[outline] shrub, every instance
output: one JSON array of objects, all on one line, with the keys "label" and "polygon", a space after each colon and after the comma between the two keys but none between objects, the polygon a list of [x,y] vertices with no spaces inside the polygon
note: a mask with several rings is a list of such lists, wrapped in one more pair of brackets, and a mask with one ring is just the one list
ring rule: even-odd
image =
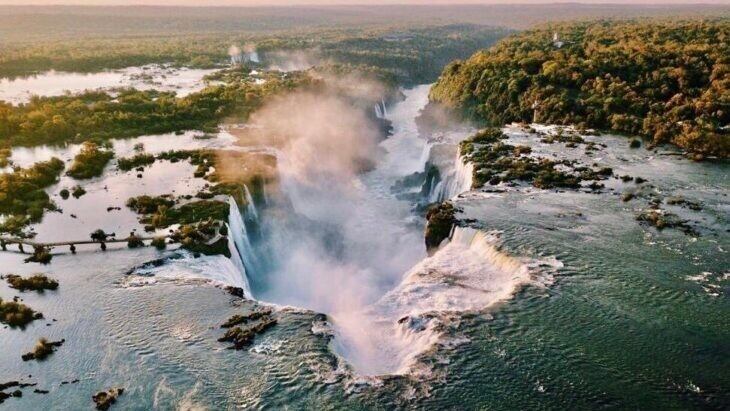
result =
[{"label": "shrub", "polygon": [[13,274],[9,274],[4,277],[12,289],[13,288],[22,292],[24,291],[31,290],[41,292],[45,290],[56,290],[59,284],[57,281],[49,278],[43,274],[35,274],[30,277],[26,278]]},{"label": "shrub", "polygon": [[75,156],[74,161],[66,174],[76,179],[87,179],[99,176],[103,173],[104,168],[114,155],[113,151],[101,149],[96,143],[89,141],[83,143],[81,151]]}]

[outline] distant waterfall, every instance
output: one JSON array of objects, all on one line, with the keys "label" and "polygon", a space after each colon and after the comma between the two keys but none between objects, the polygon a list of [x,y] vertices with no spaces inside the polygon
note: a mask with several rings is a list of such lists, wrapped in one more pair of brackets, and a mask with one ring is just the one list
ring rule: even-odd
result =
[{"label": "distant waterfall", "polygon": [[474,167],[471,162],[466,162],[458,150],[452,170],[442,174],[445,176],[434,187],[432,184],[428,199],[430,203],[446,201],[472,189],[473,181],[473,175]]},{"label": "distant waterfall", "polygon": [[[233,263],[242,278],[240,282],[243,286],[242,287],[244,294],[246,298],[253,299],[253,297],[247,275],[245,267],[241,258],[234,239],[234,235],[228,235],[228,248],[231,255],[230,259]],[[229,222],[228,228],[229,233],[232,233],[231,225]]]},{"label": "distant waterfall", "polygon": [[[257,267],[255,256],[253,252],[252,246],[249,240],[247,230],[240,210],[236,202],[233,197],[229,197],[229,220],[228,224],[229,228],[229,239],[232,239],[235,251],[235,254],[243,267],[242,273],[246,278],[246,283],[250,290],[248,275],[253,275]],[[236,259],[232,257],[235,263]]]},{"label": "distant waterfall", "polygon": [[250,221],[258,221],[258,214],[255,203],[249,189],[247,185],[244,185],[244,197],[247,203],[246,208],[246,219]]},{"label": "distant waterfall", "polygon": [[374,109],[376,117],[380,119],[384,119],[387,115],[387,111],[386,104],[384,100],[385,99],[381,99],[381,102],[377,103],[374,105]]}]

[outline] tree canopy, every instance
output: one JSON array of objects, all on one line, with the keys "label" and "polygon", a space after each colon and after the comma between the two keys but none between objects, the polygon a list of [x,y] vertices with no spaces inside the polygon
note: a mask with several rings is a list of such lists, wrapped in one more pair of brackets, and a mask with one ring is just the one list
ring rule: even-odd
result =
[{"label": "tree canopy", "polygon": [[728,127],[730,113],[730,20],[718,19],[675,22],[654,20],[646,21],[599,21],[561,24],[524,32],[504,40],[490,49],[478,52],[466,61],[456,61],[447,66],[431,92],[431,98],[459,111],[471,119],[498,125],[510,122],[537,122],[591,127],[650,138],[655,144],[672,143],[697,155],[730,156],[730,137]]}]

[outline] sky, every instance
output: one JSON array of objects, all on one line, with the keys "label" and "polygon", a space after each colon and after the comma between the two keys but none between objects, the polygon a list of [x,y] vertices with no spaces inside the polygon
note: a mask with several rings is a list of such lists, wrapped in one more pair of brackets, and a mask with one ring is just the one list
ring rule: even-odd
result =
[{"label": "sky", "polygon": [[338,5],[355,4],[359,5],[370,4],[500,4],[534,4],[557,3],[582,3],[595,4],[599,3],[624,4],[713,4],[730,5],[730,0],[516,0],[387,0],[0,0],[0,5],[41,5],[62,4],[85,5],[146,5],[189,6],[264,6],[309,5]]}]

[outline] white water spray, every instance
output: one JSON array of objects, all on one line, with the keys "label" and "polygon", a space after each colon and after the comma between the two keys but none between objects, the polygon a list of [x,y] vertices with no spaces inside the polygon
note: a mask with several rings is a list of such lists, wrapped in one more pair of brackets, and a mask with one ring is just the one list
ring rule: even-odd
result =
[{"label": "white water spray", "polygon": [[472,189],[473,181],[473,175],[474,167],[472,163],[465,160],[458,150],[451,166],[445,170],[441,167],[442,176],[441,180],[436,186],[431,185],[431,191],[429,194],[429,202],[432,203],[445,201],[453,198]]},{"label": "white water spray", "polygon": [[[256,275],[254,295],[264,301],[307,308],[328,314],[336,332],[332,347],[361,375],[400,374],[410,372],[414,359],[441,338],[439,312],[483,308],[508,296],[526,276],[520,265],[509,265],[483,233],[458,229],[451,240],[432,257],[426,258],[421,227],[414,225],[410,202],[398,200],[390,191],[390,187],[401,178],[421,169],[426,142],[419,137],[414,118],[427,101],[428,87],[406,91],[407,100],[394,106],[389,118],[393,121],[394,135],[380,144],[383,153],[373,171],[359,175],[353,167],[353,160],[375,137],[358,135],[362,127],[359,115],[341,102],[307,98],[304,104],[296,98],[264,111],[255,119],[263,129],[287,138],[277,157],[281,195],[286,198],[283,205],[272,200],[260,220],[265,244],[256,248],[270,252],[269,265]],[[466,164],[454,165],[450,177],[445,183],[444,195],[456,195],[471,188],[471,168]],[[445,162],[454,161],[455,149],[453,143],[446,152]],[[337,156],[323,156],[327,152],[338,152]]]},{"label": "white water spray", "polygon": [[[256,257],[249,239],[246,227],[239,208],[233,197],[229,197],[228,201],[229,205],[229,239],[232,239],[236,251],[235,255],[239,257],[244,268],[242,274],[247,277],[254,274],[258,268]],[[250,292],[247,278],[246,282]]]}]

